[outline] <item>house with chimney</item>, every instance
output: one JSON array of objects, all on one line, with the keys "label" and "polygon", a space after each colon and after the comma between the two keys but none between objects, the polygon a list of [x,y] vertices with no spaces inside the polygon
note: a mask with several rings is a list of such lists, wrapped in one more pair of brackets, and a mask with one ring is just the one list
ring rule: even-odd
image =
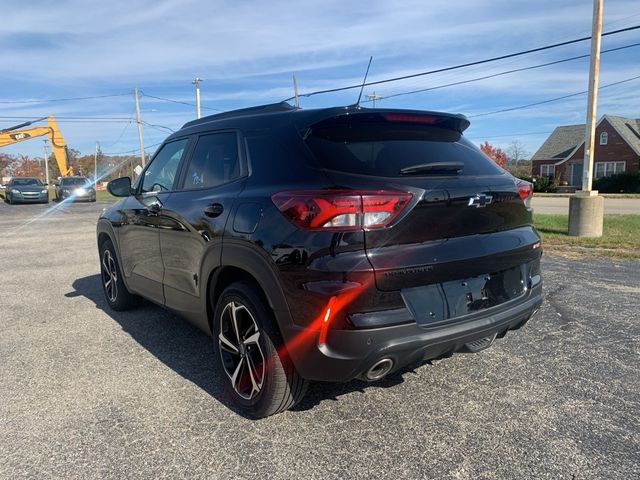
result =
[{"label": "house with chimney", "polygon": [[[640,170],[640,119],[635,119],[609,115],[603,115],[596,126],[593,179],[625,172],[636,173]],[[580,188],[582,184],[585,133],[586,129],[585,124],[576,125],[558,126],[550,135],[532,157],[532,175],[551,177],[557,182]]]}]

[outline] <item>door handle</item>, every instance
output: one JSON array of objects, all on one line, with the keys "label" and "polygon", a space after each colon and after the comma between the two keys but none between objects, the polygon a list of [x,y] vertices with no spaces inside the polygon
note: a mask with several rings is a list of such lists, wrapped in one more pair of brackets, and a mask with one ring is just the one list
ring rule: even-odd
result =
[{"label": "door handle", "polygon": [[216,217],[222,214],[224,209],[222,204],[218,203],[215,203],[206,207],[205,206],[204,212],[206,216],[211,217]]}]

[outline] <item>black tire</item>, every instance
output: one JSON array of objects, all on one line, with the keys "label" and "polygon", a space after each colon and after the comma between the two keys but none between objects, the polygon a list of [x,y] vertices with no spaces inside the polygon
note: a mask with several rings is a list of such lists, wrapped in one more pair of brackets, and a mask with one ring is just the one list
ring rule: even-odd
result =
[{"label": "black tire", "polygon": [[119,311],[123,311],[131,309],[139,305],[140,301],[140,297],[129,292],[123,280],[114,246],[110,239],[106,239],[100,246],[100,259],[101,281],[106,301],[113,310]]},{"label": "black tire", "polygon": [[[220,296],[217,302],[212,323],[215,367],[217,375],[224,383],[226,396],[233,407],[254,418],[263,418],[291,408],[304,397],[308,384],[298,373],[290,359],[282,350],[279,354],[278,349],[283,343],[271,311],[257,288],[246,282],[236,282],[227,287]],[[238,342],[235,331],[229,328],[233,319],[237,317],[236,326],[245,342]],[[258,390],[254,389],[261,372],[263,377]],[[233,372],[238,371],[236,384],[232,383]],[[230,313],[232,308],[236,308],[235,317]],[[221,334],[225,336],[225,342],[221,341]],[[258,341],[249,342],[254,336]],[[239,351],[236,347],[243,343]],[[236,348],[235,354],[230,347]],[[247,327],[245,334],[241,332]]]}]

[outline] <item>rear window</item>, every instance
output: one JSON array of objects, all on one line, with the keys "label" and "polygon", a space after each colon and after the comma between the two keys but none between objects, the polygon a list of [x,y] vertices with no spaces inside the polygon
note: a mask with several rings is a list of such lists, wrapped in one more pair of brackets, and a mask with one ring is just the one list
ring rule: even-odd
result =
[{"label": "rear window", "polygon": [[14,186],[39,186],[43,185],[41,181],[37,179],[33,178],[23,178],[21,179],[13,179],[12,184]]},{"label": "rear window", "polygon": [[501,173],[500,168],[458,132],[450,129],[432,126],[408,125],[393,124],[386,122],[377,124],[371,123],[344,123],[312,127],[306,136],[306,142],[320,167],[343,172],[366,175],[391,177],[400,175],[400,170],[407,167],[436,162],[462,162],[464,166],[459,175],[489,175]]}]

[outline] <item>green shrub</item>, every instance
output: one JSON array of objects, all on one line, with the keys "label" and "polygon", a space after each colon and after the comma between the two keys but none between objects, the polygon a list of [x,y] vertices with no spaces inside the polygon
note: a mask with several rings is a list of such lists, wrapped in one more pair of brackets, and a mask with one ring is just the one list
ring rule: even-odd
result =
[{"label": "green shrub", "polygon": [[535,176],[531,179],[534,186],[534,192],[548,192],[556,189],[551,180],[550,177],[542,176]]},{"label": "green shrub", "polygon": [[593,189],[603,193],[640,193],[640,173],[622,173],[605,177],[593,181]]}]

